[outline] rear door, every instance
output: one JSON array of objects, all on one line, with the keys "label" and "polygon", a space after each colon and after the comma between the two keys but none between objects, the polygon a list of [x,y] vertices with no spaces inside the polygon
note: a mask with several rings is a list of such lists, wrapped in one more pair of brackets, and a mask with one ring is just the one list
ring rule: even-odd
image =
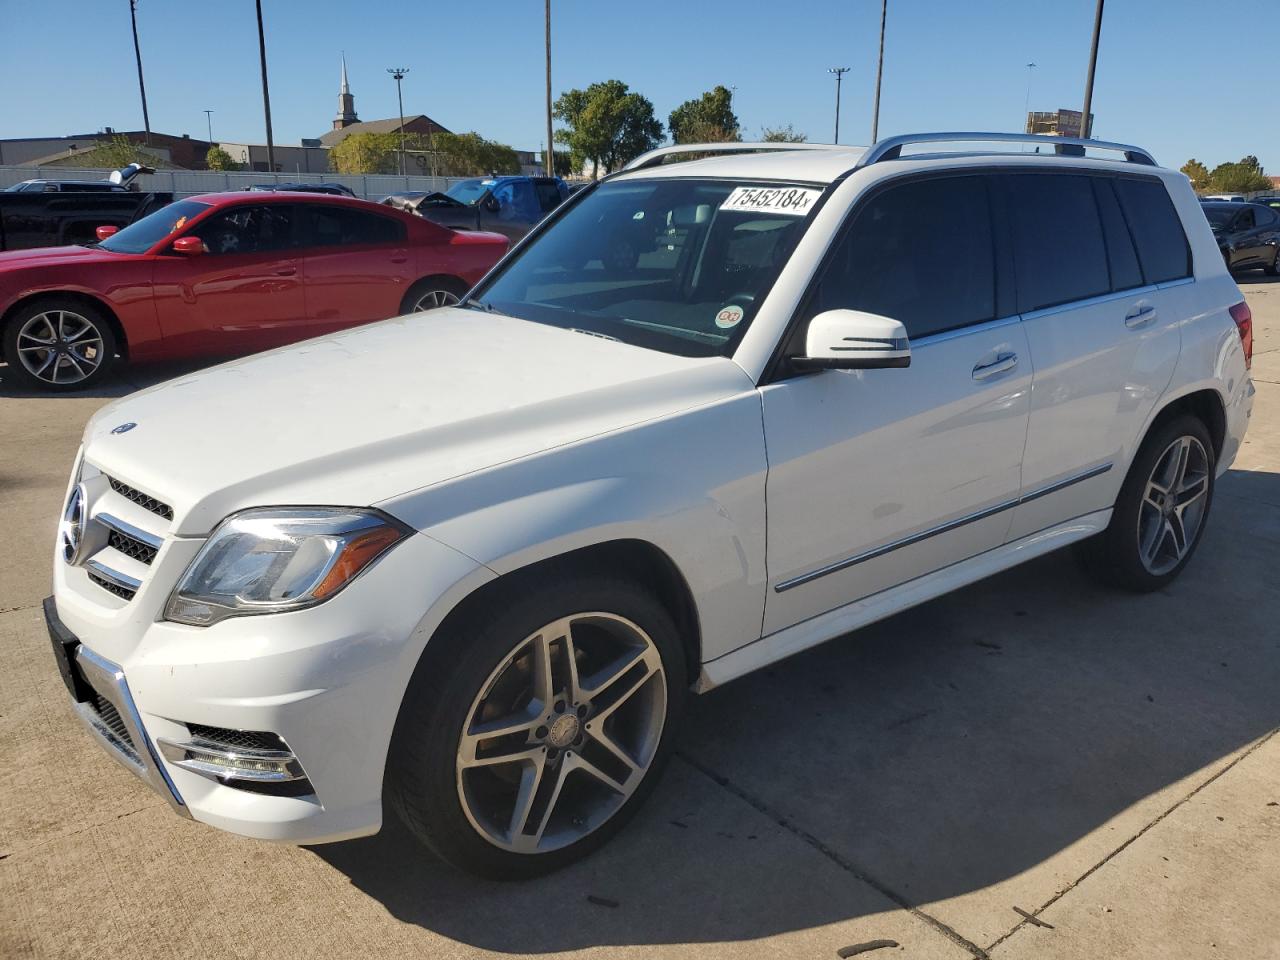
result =
[{"label": "rear door", "polygon": [[1026,450],[1023,460],[1023,502],[1016,510],[1010,536],[1014,540],[1072,518],[1111,506],[1146,419],[1170,381],[1180,350],[1176,288],[1190,276],[1190,253],[1182,227],[1164,185],[1158,178],[1027,171],[1000,177],[1009,207],[1016,267],[1018,302],[1035,367]]},{"label": "rear door", "polygon": [[397,218],[349,205],[310,203],[300,204],[299,254],[304,276],[307,311],[312,335],[396,316],[401,312],[401,302],[412,280],[406,226]]},{"label": "rear door", "polygon": [[299,265],[292,246],[294,206],[283,203],[239,204],[211,215],[185,234],[201,238],[206,252],[197,255],[165,254],[155,259],[155,282],[158,319],[170,350],[232,355],[269,348],[306,337],[307,322]]},{"label": "rear door", "polygon": [[859,202],[802,309],[805,321],[825,309],[862,309],[904,322],[912,345],[909,368],[791,373],[761,388],[769,469],[767,495],[769,588],[764,625],[766,634],[1002,545],[1020,489],[1031,371],[1025,337],[1000,278],[1008,280],[1008,254],[992,209],[987,176],[953,175],[894,184]]}]

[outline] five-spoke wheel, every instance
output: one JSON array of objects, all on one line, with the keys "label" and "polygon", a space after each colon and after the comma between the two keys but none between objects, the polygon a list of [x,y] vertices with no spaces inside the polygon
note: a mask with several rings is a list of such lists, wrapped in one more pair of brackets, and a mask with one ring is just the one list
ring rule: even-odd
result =
[{"label": "five-spoke wheel", "polygon": [[1210,456],[1198,437],[1187,435],[1175,439],[1160,456],[1147,484],[1139,511],[1137,534],[1141,558],[1147,570],[1156,577],[1169,572],[1186,556],[1195,542],[1208,505]]}]

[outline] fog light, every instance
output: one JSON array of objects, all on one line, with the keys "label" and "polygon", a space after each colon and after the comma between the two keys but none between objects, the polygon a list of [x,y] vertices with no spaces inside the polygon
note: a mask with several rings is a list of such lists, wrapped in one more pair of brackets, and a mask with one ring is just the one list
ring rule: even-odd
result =
[{"label": "fog light", "polygon": [[[273,741],[280,749],[264,747],[248,747],[199,736],[186,740],[158,738],[159,750],[166,760],[176,766],[230,785],[286,783],[306,780],[306,775],[296,757],[277,736],[269,734],[255,734],[258,741]],[[243,736],[234,731],[226,731],[241,740]]]}]

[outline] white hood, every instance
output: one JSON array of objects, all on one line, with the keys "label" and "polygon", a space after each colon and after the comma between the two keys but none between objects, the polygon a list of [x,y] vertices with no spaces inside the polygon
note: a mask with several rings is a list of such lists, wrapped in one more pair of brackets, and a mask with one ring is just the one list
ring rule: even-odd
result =
[{"label": "white hood", "polygon": [[[86,458],[105,472],[169,503],[175,510],[176,532],[185,536],[205,534],[227,514],[249,506],[284,504],[368,505],[477,470],[736,394],[753,386],[744,371],[729,359],[678,357],[580,333],[473,310],[451,309],[390,320],[204,370],[134,394],[102,409],[86,427]],[[126,421],[137,426],[119,435],[110,431]]]}]

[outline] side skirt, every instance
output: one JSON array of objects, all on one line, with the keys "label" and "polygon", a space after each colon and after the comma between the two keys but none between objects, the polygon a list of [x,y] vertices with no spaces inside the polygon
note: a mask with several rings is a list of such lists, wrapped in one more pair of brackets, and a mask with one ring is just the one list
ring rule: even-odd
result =
[{"label": "side skirt", "polygon": [[896,586],[842,606],[778,631],[704,664],[694,688],[697,693],[705,692],[746,674],[829,640],[865,626],[1100,532],[1108,525],[1113,510],[1106,508],[1053,526]]}]

